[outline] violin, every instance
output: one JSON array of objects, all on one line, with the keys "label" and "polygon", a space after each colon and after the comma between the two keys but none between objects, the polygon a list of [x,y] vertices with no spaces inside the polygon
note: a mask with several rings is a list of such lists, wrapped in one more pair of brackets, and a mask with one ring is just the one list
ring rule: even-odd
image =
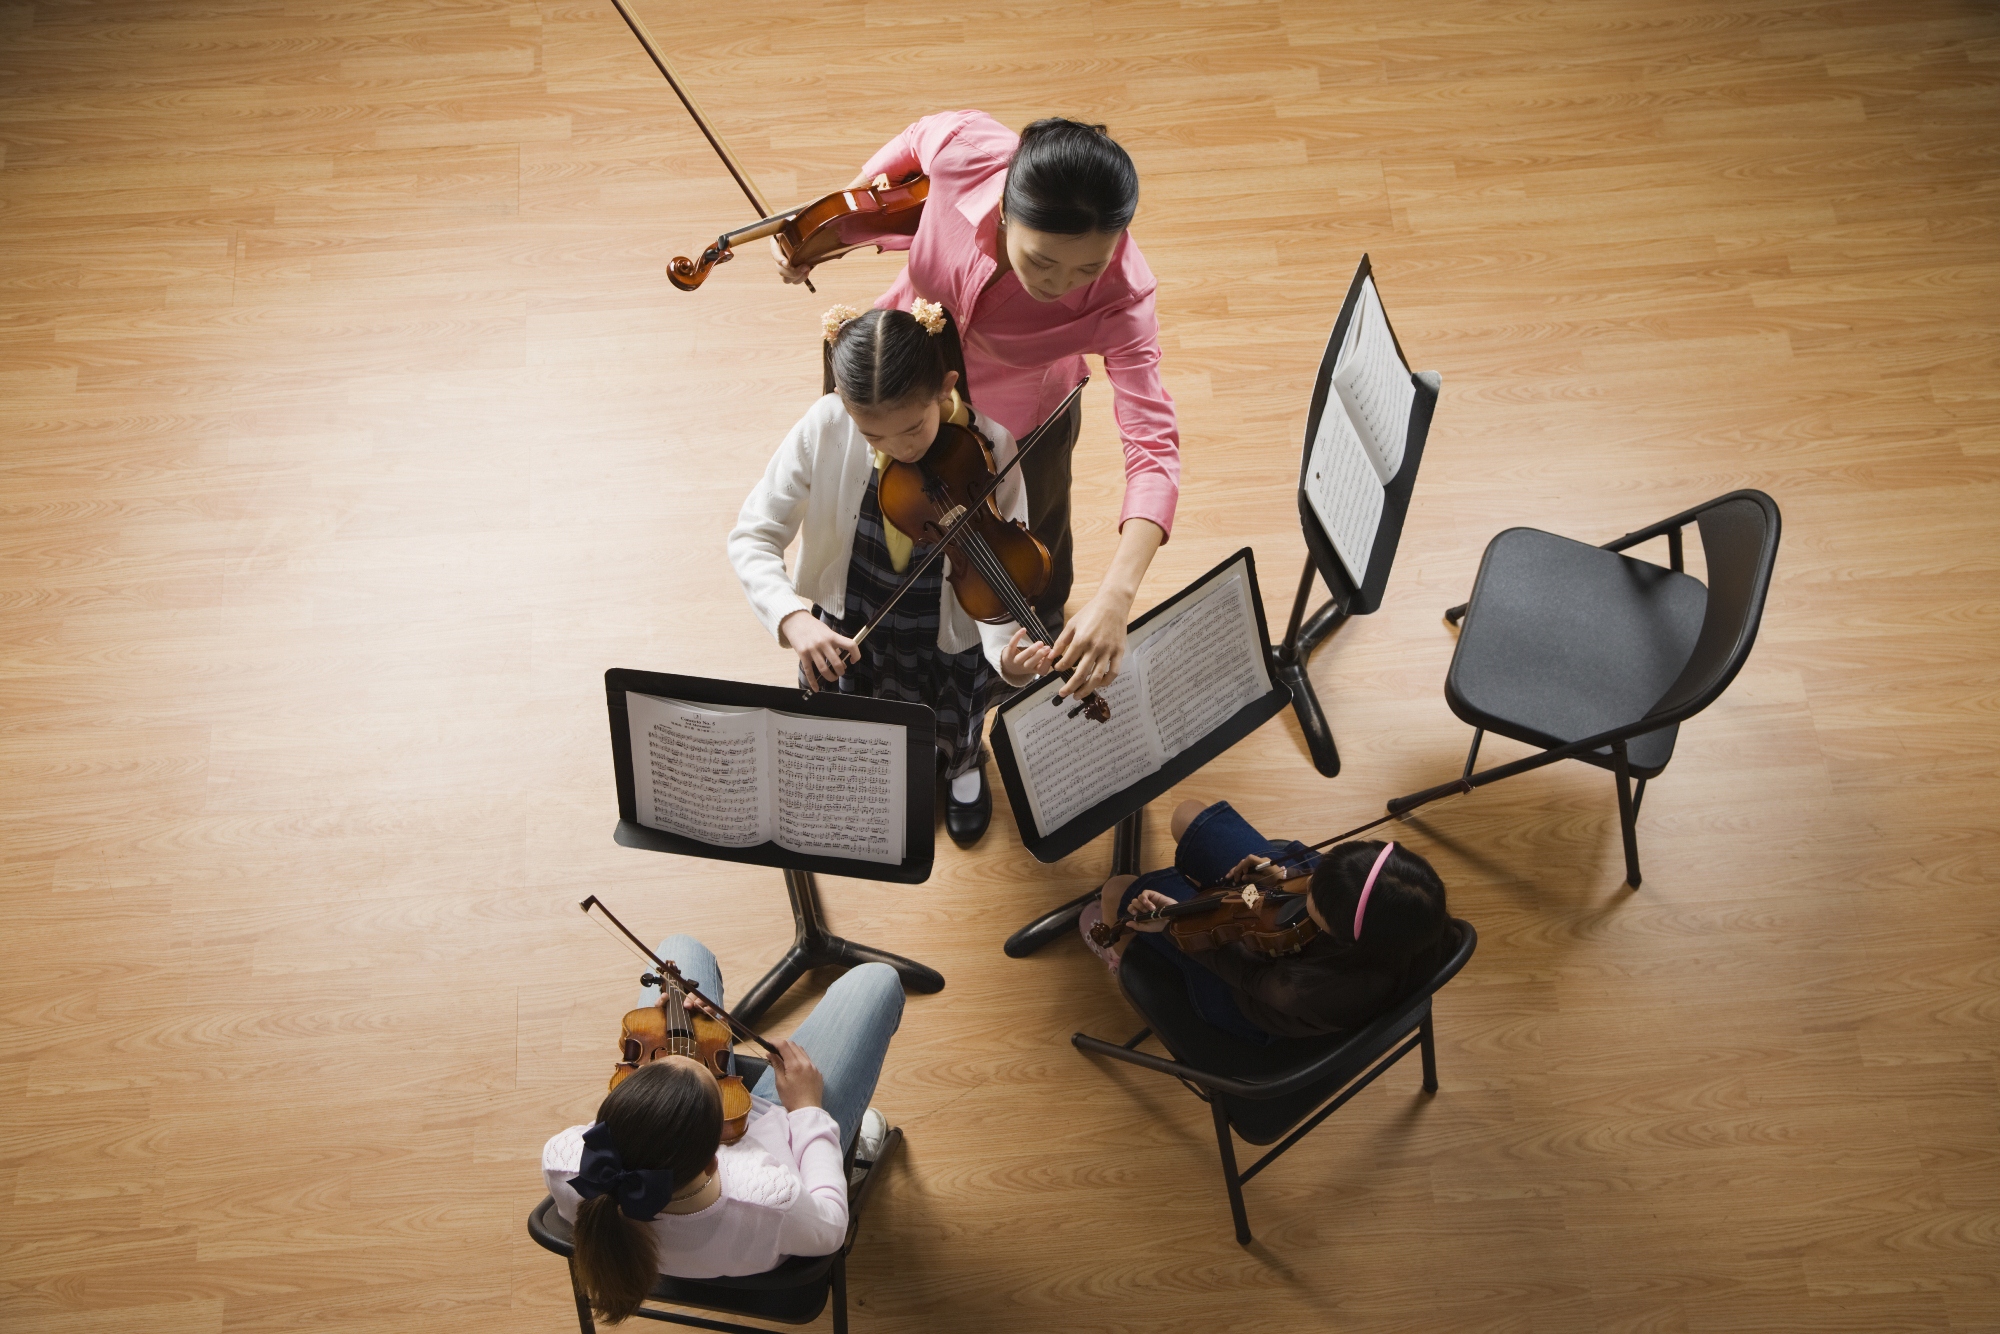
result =
[{"label": "violin", "polygon": [[727,1024],[687,1004],[688,985],[669,961],[663,973],[642,975],[642,985],[660,987],[661,999],[655,1006],[631,1010],[622,1017],[619,1041],[619,1055],[607,1087],[613,1089],[642,1066],[671,1054],[697,1060],[715,1077],[721,1097],[722,1117],[721,1144],[735,1144],[745,1134],[752,1100],[743,1080],[728,1071],[732,1035]]},{"label": "violin", "polygon": [[607,1087],[613,1089],[641,1067],[671,1054],[698,1060],[716,1079],[722,1100],[722,1144],[734,1144],[745,1134],[752,1100],[743,1080],[729,1071],[733,1038],[756,1042],[774,1065],[782,1070],[783,1062],[767,1041],[708,998],[669,961],[654,954],[592,894],[579,907],[608,930],[614,928],[636,950],[659,970],[641,975],[641,985],[660,988],[660,1002],[626,1012],[620,1024],[619,1055]]},{"label": "violin", "polygon": [[886,237],[915,235],[928,191],[929,177],[917,172],[896,185],[879,176],[872,186],[839,191],[789,211],[771,216],[720,236],[696,261],[677,256],[666,269],[670,282],[681,291],[696,291],[714,266],[734,258],[734,246],[766,237],[774,237],[789,266],[806,269],[873,243],[881,251]]},{"label": "violin", "polygon": [[[925,534],[947,545],[955,555],[948,578],[961,607],[976,620],[988,623],[1018,622],[1037,643],[1053,644],[1053,638],[1032,607],[1032,599],[1047,588],[1052,572],[1052,554],[1022,523],[1002,516],[991,496],[997,476],[993,458],[982,435],[970,428],[945,421],[923,458],[911,464],[893,459],[883,471],[878,487],[878,502],[885,518],[905,534]],[[1072,710],[1102,724],[1111,718],[1109,705],[1097,691],[1081,696]]]},{"label": "violin", "polygon": [[[1054,642],[1028,600],[1046,588],[1052,561],[1047,549],[1020,524],[1003,518],[992,498],[1003,478],[1050,435],[1054,424],[1065,417],[1089,380],[1085,375],[1045,421],[1020,442],[1013,457],[997,474],[984,439],[975,431],[944,422],[924,458],[913,464],[892,461],[878,486],[878,503],[889,522],[908,535],[928,533],[935,539],[929,549],[912,562],[898,586],[850,642],[857,649],[915,584],[947,550],[959,554],[950,576],[954,591],[970,615],[993,624],[1014,618],[1040,643]],[[1110,704],[1093,690],[1070,709],[1070,718],[1082,713],[1101,723],[1110,720]],[[996,542],[1008,553],[1004,560],[995,549]],[[888,474],[900,469],[894,484]]]},{"label": "violin", "polygon": [[1301,908],[1305,895],[1264,889],[1254,884],[1235,888],[1211,887],[1189,901],[1130,914],[1116,923],[1097,923],[1091,930],[1092,940],[1107,949],[1135,922],[1168,919],[1168,932],[1183,951],[1204,952],[1235,943],[1268,957],[1281,957],[1299,952],[1319,934],[1318,924]]}]

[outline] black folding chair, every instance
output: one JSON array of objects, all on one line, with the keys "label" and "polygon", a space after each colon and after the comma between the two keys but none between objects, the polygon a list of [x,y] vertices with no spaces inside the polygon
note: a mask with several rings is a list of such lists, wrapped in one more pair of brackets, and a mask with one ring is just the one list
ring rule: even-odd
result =
[{"label": "black folding chair", "polygon": [[[1679,724],[1717,699],[1746,661],[1759,628],[1780,537],[1780,512],[1771,497],[1758,490],[1733,491],[1598,548],[1527,527],[1505,530],[1488,543],[1470,601],[1444,613],[1462,629],[1444,690],[1449,708],[1475,729],[1461,779],[1392,800],[1387,809],[1399,815],[1438,798],[1567,759],[1579,759],[1614,772],[1629,886],[1641,885],[1635,823],[1647,782],[1663,771],[1672,755]],[[1542,753],[1476,773],[1472,772],[1486,731],[1545,748]],[[1683,528],[1696,523],[1707,563],[1708,586],[1683,571]],[[1663,535],[1668,540],[1669,568],[1620,554],[1634,545]]]},{"label": "black folding chair", "polygon": [[[771,1270],[756,1275],[695,1280],[662,1276],[647,1299],[651,1302],[796,1325],[814,1322],[832,1300],[834,1334],[847,1334],[845,1259],[855,1244],[864,1207],[883,1166],[903,1138],[900,1127],[890,1130],[876,1160],[851,1192],[848,1231],[842,1247],[827,1256],[790,1258]],[[557,1212],[553,1198],[546,1196],[528,1217],[528,1232],[538,1245],[569,1260],[574,1252],[572,1225]],[[769,1334],[758,1327],[643,1306],[635,1314],[643,1318],[732,1334]],[[569,1270],[581,1334],[594,1334],[595,1325],[589,1301],[576,1280],[573,1262]],[[761,1062],[738,1054],[738,1069],[749,1083],[761,1072]]]},{"label": "black folding chair", "polygon": [[[1077,1048],[1173,1076],[1210,1106],[1238,1243],[1252,1240],[1241,1187],[1400,1059],[1421,1047],[1425,1093],[1438,1090],[1431,997],[1462,969],[1476,947],[1477,935],[1470,923],[1451,918],[1452,948],[1437,972],[1384,1015],[1356,1033],[1279,1041],[1255,1048],[1213,1027],[1194,1010],[1181,972],[1150,948],[1135,942],[1126,952],[1118,974],[1123,992],[1147,1026],[1121,1046],[1080,1032],[1071,1038]],[[1279,1143],[1244,1172],[1238,1170],[1232,1132],[1254,1146]],[[1136,1049],[1150,1035],[1156,1035],[1174,1059],[1164,1059]]]}]

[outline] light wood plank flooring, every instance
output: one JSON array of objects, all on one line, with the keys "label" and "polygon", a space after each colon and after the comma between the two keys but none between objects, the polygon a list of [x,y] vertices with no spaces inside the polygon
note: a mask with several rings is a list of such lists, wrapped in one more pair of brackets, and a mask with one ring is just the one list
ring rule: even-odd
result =
[{"label": "light wood plank flooring", "polygon": [[[1465,596],[1486,538],[1517,523],[1601,541],[1734,486],[1767,488],[1788,525],[1763,635],[1741,679],[1684,737],[1642,813],[1643,891],[1624,890],[1609,779],[1576,765],[1442,806],[1404,834],[1439,865],[1482,947],[1438,1005],[1443,1090],[1428,1100],[1401,1066],[1248,1190],[1255,1244],[1233,1243],[1204,1108],[1167,1081],[1097,1067],[1066,1038],[1133,1028],[1110,981],[1073,940],[1011,962],[1006,933],[1104,873],[1109,839],[1050,867],[1021,851],[1009,811],[970,855],[944,844],[928,885],[828,884],[836,928],[939,966],[949,989],[912,1003],[877,1100],[910,1136],[852,1264],[856,1331],[1195,1330],[2000,1330],[2000,913],[1994,893],[2000,541],[2000,15],[1973,1],[1040,3],[951,11],[884,1],[700,9],[639,0],[707,107],[774,200],[822,193],[918,113],[977,105],[1016,125],[1053,110],[1104,119],[1134,154],[1186,456],[1181,514],[1143,603],[1250,543],[1281,626],[1301,555],[1291,488],[1312,372],[1355,259],[1370,252],[1405,348],[1445,389],[1389,600],[1314,660],[1348,767],[1320,780],[1289,717],[1266,726],[1174,795],[1227,796],[1268,829],[1317,838],[1457,769],[1467,735],[1440,697],[1453,642],[1438,613]],[[900,260],[860,256],[822,270],[819,296],[779,286],[754,252],[683,296],[661,266],[748,217],[736,190],[603,0],[73,0],[0,6],[0,912],[0,1324],[18,1331],[562,1331],[572,1319],[562,1266],[524,1236],[543,1138],[594,1108],[635,969],[574,911],[591,890],[648,931],[702,934],[740,987],[778,955],[790,932],[777,874],[616,849],[600,674],[612,665],[784,681],[790,660],[758,631],[720,549],[740,499],[818,385],[818,311],[873,299]],[[1091,390],[1078,485],[1084,593],[1111,549],[1121,473],[1106,391]]]}]

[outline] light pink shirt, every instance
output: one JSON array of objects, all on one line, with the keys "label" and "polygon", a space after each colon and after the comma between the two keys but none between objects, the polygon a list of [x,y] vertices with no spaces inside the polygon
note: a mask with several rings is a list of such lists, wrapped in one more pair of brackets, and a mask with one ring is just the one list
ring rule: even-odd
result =
[{"label": "light pink shirt", "polygon": [[1008,162],[1019,140],[1017,135],[980,111],[935,114],[915,122],[868,160],[864,175],[888,174],[893,181],[920,169],[930,177],[930,192],[914,239],[893,238],[886,248],[908,247],[910,263],[876,306],[907,309],[914,295],[942,303],[959,323],[973,403],[1019,438],[1041,423],[1085,373],[1084,352],[1100,354],[1114,391],[1114,410],[1126,458],[1126,489],[1121,518],[1144,517],[1170,533],[1178,495],[1179,441],[1173,404],[1160,379],[1156,280],[1129,233],[1122,236],[1108,266],[1096,279],[1050,303],[1029,296],[1011,271],[987,289],[997,267],[996,225]]},{"label": "light pink shirt", "polygon": [[[847,1186],[837,1123],[819,1107],[791,1110],[755,1097],[745,1137],[717,1150],[721,1192],[717,1201],[695,1214],[661,1214],[651,1222],[662,1274],[698,1279],[763,1273],[790,1256],[828,1255],[844,1243],[848,1220]],[[558,1133],[545,1144],[542,1162],[545,1183],[562,1217],[573,1224],[582,1200],[569,1181],[579,1170],[586,1124]]]}]

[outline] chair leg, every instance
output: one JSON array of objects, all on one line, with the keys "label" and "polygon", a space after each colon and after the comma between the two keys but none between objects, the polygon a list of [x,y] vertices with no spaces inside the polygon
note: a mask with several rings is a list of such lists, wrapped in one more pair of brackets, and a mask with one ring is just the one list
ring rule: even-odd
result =
[{"label": "chair leg", "polygon": [[833,1334],[847,1334],[848,1327],[847,1316],[847,1296],[845,1276],[845,1256],[836,1257],[832,1270],[833,1312]]},{"label": "chair leg", "polygon": [[1231,1131],[1219,1098],[1210,1101],[1215,1126],[1225,1182],[1228,1191],[1237,1242],[1247,1245],[1252,1239],[1243,1198],[1241,1180],[1238,1172]]},{"label": "chair leg", "polygon": [[1436,1093],[1439,1086],[1437,1077],[1435,1044],[1432,1014],[1428,1010],[1422,1019],[1420,1028],[1423,1077],[1422,1087],[1426,1093]]},{"label": "chair leg", "polygon": [[569,1264],[572,1283],[572,1290],[579,1320],[580,1334],[595,1334],[595,1327],[590,1303],[576,1279],[573,1258]]},{"label": "chair leg", "polygon": [[1614,769],[1626,866],[1626,883],[1635,890],[1640,886],[1641,878],[1636,839],[1637,802],[1632,791],[1632,783],[1624,744],[1614,745]]},{"label": "chair leg", "polygon": [[1445,611],[1444,616],[1446,623],[1455,627],[1461,623],[1469,606],[1469,602],[1459,604]]}]

